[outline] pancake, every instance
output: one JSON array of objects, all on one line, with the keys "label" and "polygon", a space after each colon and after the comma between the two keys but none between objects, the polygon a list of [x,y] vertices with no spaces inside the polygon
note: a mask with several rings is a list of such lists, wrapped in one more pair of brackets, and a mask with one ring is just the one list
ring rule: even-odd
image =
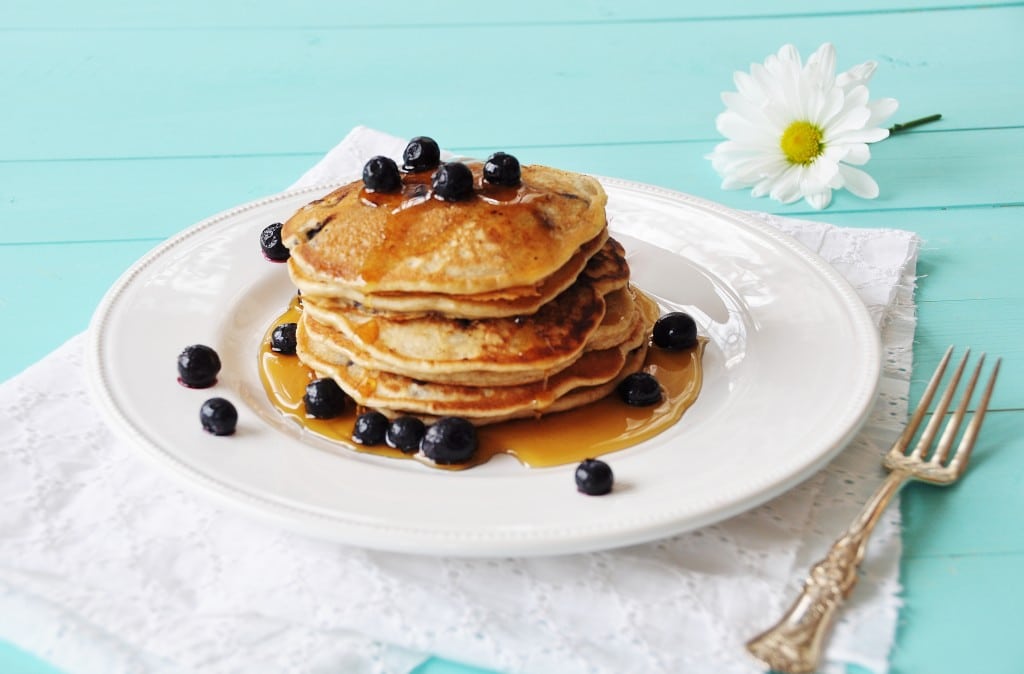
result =
[{"label": "pancake", "polygon": [[365,190],[361,180],[348,184],[305,206],[282,225],[282,240],[290,250],[290,265],[300,277],[336,290],[355,289],[364,295],[387,292],[477,295],[512,288],[533,287],[564,266],[587,243],[599,235],[606,226],[605,206],[608,198],[600,184],[591,177],[542,166],[524,166],[519,187],[493,185],[481,180],[482,163],[469,163],[476,185],[472,196],[464,201],[446,202],[432,196],[429,172],[404,174],[400,193],[382,193]]},{"label": "pancake", "polygon": [[500,383],[507,383],[500,375],[517,373],[516,381],[540,380],[549,373],[565,367],[579,356],[605,316],[605,300],[588,283],[577,283],[530,316],[477,320],[455,320],[435,314],[409,319],[374,315],[355,309],[326,311],[308,300],[304,303],[303,321],[312,338],[329,341],[345,351],[349,358],[362,365],[427,380],[472,383],[490,372],[497,374]]},{"label": "pancake", "polygon": [[[607,230],[603,229],[598,236],[583,244],[567,263],[535,285],[510,288],[473,295],[465,295],[446,293],[406,293],[388,292],[368,294],[357,288],[334,285],[308,277],[300,266],[289,260],[289,272],[293,282],[306,298],[316,298],[324,309],[355,306],[378,313],[399,314],[409,316],[428,313],[436,313],[454,317],[471,319],[522,315],[534,313],[574,283],[581,273],[591,274],[592,267],[599,290],[603,293],[628,283],[629,272],[620,244],[608,238]],[[592,264],[594,260],[601,260],[600,264]]]},{"label": "pancake", "polygon": [[311,339],[302,322],[297,332],[298,352],[303,361],[321,376],[331,376],[360,406],[376,409],[392,417],[402,414],[415,414],[428,419],[440,416],[462,416],[479,425],[516,418],[527,418],[572,408],[593,401],[610,393],[622,378],[639,368],[646,354],[650,330],[659,313],[657,304],[636,290],[634,296],[639,307],[630,330],[622,342],[609,348],[586,351],[568,367],[542,380],[519,385],[501,386],[458,385],[418,380],[391,372],[372,369],[347,360],[324,344]]},{"label": "pancake", "polygon": [[346,312],[323,312],[306,301],[300,327],[309,343],[317,344],[320,352],[338,364],[350,362],[365,368],[383,370],[418,380],[465,385],[494,386],[521,384],[543,380],[572,364],[586,350],[612,348],[624,342],[636,323],[638,309],[631,289],[622,288],[600,298],[589,285],[578,284],[534,315],[512,319],[490,319],[478,321],[452,321],[436,316],[407,320],[397,320],[351,310]]}]

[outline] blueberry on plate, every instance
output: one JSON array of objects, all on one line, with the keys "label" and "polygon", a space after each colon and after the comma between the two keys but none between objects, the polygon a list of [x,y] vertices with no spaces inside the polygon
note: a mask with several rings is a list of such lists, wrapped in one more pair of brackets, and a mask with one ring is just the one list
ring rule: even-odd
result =
[{"label": "blueberry on plate", "polygon": [[425,455],[436,463],[445,465],[466,463],[473,457],[478,447],[478,439],[476,429],[472,423],[462,417],[443,417],[430,426],[426,431],[420,444],[420,448]]},{"label": "blueberry on plate", "polygon": [[436,141],[429,137],[421,136],[412,139],[407,145],[403,153],[403,169],[408,172],[418,172],[432,169],[438,166],[440,162],[440,150]]},{"label": "blueberry on plate", "polygon": [[320,378],[309,383],[306,387],[303,399],[308,416],[319,419],[330,419],[341,415],[345,407],[346,395],[334,380],[330,378]]},{"label": "blueberry on plate", "polygon": [[296,351],[296,335],[297,323],[293,322],[278,324],[272,331],[270,349],[275,352],[286,355],[293,355]]},{"label": "blueberry on plate", "polygon": [[465,200],[473,195],[474,179],[471,171],[467,165],[460,162],[450,162],[441,165],[432,177],[432,187],[436,196],[445,201],[454,201]]},{"label": "blueberry on plate", "polygon": [[283,243],[281,237],[282,223],[278,222],[267,226],[261,231],[260,238],[261,251],[266,259],[276,262],[282,262],[288,260],[290,256],[290,251]]},{"label": "blueberry on plate", "polygon": [[389,424],[389,420],[382,413],[375,411],[368,411],[358,416],[355,422],[352,439],[356,443],[368,446],[380,445],[384,443]]},{"label": "blueberry on plate", "polygon": [[691,348],[697,344],[697,327],[694,319],[689,314],[682,312],[670,312],[660,317],[654,325],[652,338],[655,345],[659,347],[671,350],[679,350]]},{"label": "blueberry on plate", "polygon": [[215,350],[208,346],[200,344],[187,346],[177,357],[177,366],[179,377],[179,382],[190,388],[207,388],[213,386],[217,379],[217,375],[221,368],[221,363],[218,355]]},{"label": "blueberry on plate", "polygon": [[200,421],[204,430],[218,436],[232,435],[235,431],[238,417],[237,410],[231,402],[223,398],[215,397],[205,401],[200,408]]},{"label": "blueberry on plate", "polygon": [[520,164],[516,157],[503,152],[496,152],[489,157],[485,163],[483,173],[484,180],[490,183],[503,186],[519,186],[521,179],[521,171]]},{"label": "blueberry on plate", "polygon": [[386,432],[385,439],[387,445],[409,454],[414,453],[418,450],[426,429],[423,421],[416,417],[410,416],[400,416],[391,421]]},{"label": "blueberry on plate", "polygon": [[401,178],[396,162],[389,157],[377,155],[371,158],[364,166],[362,175],[364,184],[368,190],[385,193],[396,192],[401,189]]},{"label": "blueberry on plate", "polygon": [[630,374],[619,383],[617,390],[623,401],[632,406],[649,406],[661,402],[663,394],[660,384],[656,378],[649,373],[640,371]]},{"label": "blueberry on plate", "polygon": [[578,491],[590,495],[603,495],[609,493],[612,489],[614,479],[612,470],[607,463],[598,459],[589,458],[582,461],[575,470],[575,480]]}]

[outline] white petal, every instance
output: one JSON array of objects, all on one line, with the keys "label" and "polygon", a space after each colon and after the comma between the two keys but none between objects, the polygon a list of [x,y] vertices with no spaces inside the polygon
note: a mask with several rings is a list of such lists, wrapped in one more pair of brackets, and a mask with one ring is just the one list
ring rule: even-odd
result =
[{"label": "white petal", "polygon": [[862,198],[868,199],[872,199],[878,196],[879,192],[879,188],[877,183],[872,177],[862,170],[843,164],[839,164],[839,170],[840,174],[843,178],[845,188],[855,195]]},{"label": "white petal", "polygon": [[756,103],[764,100],[767,97],[764,91],[753,77],[749,73],[738,71],[734,73],[734,83],[739,94],[752,102]]},{"label": "white petal", "polygon": [[808,80],[804,79],[802,83],[800,95],[802,105],[801,110],[800,119],[813,122],[821,117],[827,102],[827,92],[823,91],[818,87],[814,86],[810,86]]},{"label": "white petal", "polygon": [[765,62],[766,75],[771,78],[773,85],[773,99],[785,108],[793,119],[800,119],[804,117],[800,87],[802,68],[799,55],[792,45],[786,45],[779,50],[778,56],[769,56]]},{"label": "white petal", "polygon": [[768,194],[775,179],[773,178],[767,178],[752,187],[751,196],[755,198],[759,198]]},{"label": "white petal", "polygon": [[827,130],[822,140],[827,144],[843,144],[866,143],[876,142],[883,140],[889,136],[889,129],[881,128],[860,128],[838,133],[831,133]]},{"label": "white petal", "polygon": [[752,185],[767,177],[780,174],[787,168],[788,164],[782,157],[760,156],[738,160],[725,167],[724,173],[747,184]]},{"label": "white petal", "polygon": [[893,114],[898,107],[898,101],[893,98],[882,98],[868,103],[868,107],[871,113],[866,126],[879,126]]},{"label": "white petal", "polygon": [[801,189],[802,177],[804,171],[802,166],[793,165],[786,172],[779,177],[768,196],[783,203],[791,203],[799,199],[802,195]]},{"label": "white petal", "polygon": [[777,56],[780,61],[794,63],[800,66],[801,59],[798,51],[792,43],[781,46],[777,53]]},{"label": "white petal", "polygon": [[866,106],[868,93],[866,87],[857,87],[847,95],[843,108],[840,112],[831,119],[827,120],[823,128],[826,137],[834,137],[845,132],[857,129],[862,129],[870,116],[870,112]]},{"label": "white petal", "polygon": [[765,108],[734,92],[724,92],[721,96],[724,103],[730,110],[753,124],[771,129],[773,133],[780,136],[784,129],[777,126],[775,120],[765,114]]},{"label": "white petal", "polygon": [[831,88],[826,93],[821,107],[816,116],[808,117],[808,120],[815,124],[820,128],[826,128],[827,121],[833,119],[842,109],[845,101],[845,97],[840,89],[836,88]]},{"label": "white petal", "polygon": [[728,185],[730,189],[734,187],[748,187],[781,174],[788,165],[785,160],[769,157],[757,157],[730,166],[729,170],[720,173],[724,176],[723,186]]},{"label": "white petal", "polygon": [[851,143],[846,146],[847,150],[846,156],[841,160],[846,163],[856,165],[862,165],[867,163],[870,158],[870,151],[866,143]]},{"label": "white petal", "polygon": [[845,150],[838,150],[829,148],[811,164],[805,168],[803,182],[808,185],[813,189],[819,189],[829,184],[838,173],[839,159],[841,155],[845,154]]},{"label": "white petal", "polygon": [[821,191],[810,194],[805,194],[804,198],[809,205],[813,208],[819,210],[823,209],[830,204],[832,196],[832,189],[826,188]]},{"label": "white petal", "polygon": [[753,64],[751,67],[751,75],[757,84],[765,93],[766,99],[777,105],[785,104],[786,93],[779,79],[769,71],[767,67],[761,64]]},{"label": "white petal", "polygon": [[769,194],[774,189],[776,185],[785,180],[787,175],[786,170],[776,175],[767,176],[753,187],[751,194],[755,197],[762,197]]},{"label": "white petal", "polygon": [[827,89],[831,89],[834,81],[836,57],[834,46],[830,43],[824,43],[809,57],[805,69],[805,74],[811,79],[820,83],[823,88]]},{"label": "white petal", "polygon": [[857,65],[844,72],[836,76],[836,85],[848,91],[854,87],[862,85],[866,85],[873,75],[877,67],[877,63],[873,61],[867,61],[867,62]]},{"label": "white petal", "polygon": [[722,176],[730,186],[745,186],[752,185],[766,176],[782,172],[787,165],[780,147],[767,152],[762,149],[731,141],[727,141],[719,144],[707,158],[711,160],[713,168]]},{"label": "white petal", "polygon": [[740,116],[732,111],[728,111],[716,117],[716,129],[724,136],[729,139],[750,144],[767,149],[778,145],[780,136],[769,126],[757,124]]},{"label": "white petal", "polygon": [[723,178],[720,187],[724,190],[731,190],[749,187],[754,183],[741,180],[732,176],[727,176]]}]

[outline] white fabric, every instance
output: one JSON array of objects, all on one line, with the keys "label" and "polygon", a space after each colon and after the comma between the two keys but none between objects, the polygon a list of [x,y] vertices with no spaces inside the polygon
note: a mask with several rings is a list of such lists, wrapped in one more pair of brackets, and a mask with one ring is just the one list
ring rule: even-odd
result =
[{"label": "white fabric", "polygon": [[[789,233],[831,262],[856,288],[880,326],[887,355],[881,392],[867,427],[827,469],[785,495],[750,512],[702,530],[623,550],[547,558],[489,560],[421,557],[359,549],[302,537],[223,509],[157,473],[107,428],[85,391],[81,335],[0,387],[0,635],[74,674],[134,672],[248,672],[273,673],[408,672],[430,653],[507,672],[593,674],[761,671],[741,645],[788,606],[811,563],[819,558],[880,480],[879,457],[905,420],[914,327],[913,288],[918,241],[912,233],[892,230],[854,230],[763,215],[765,221]],[[864,575],[829,644],[830,671],[850,662],[883,673],[896,626],[900,545],[898,508],[891,507],[872,542]],[[356,173],[369,155],[400,155],[404,141],[359,127],[300,181],[305,184]]]}]

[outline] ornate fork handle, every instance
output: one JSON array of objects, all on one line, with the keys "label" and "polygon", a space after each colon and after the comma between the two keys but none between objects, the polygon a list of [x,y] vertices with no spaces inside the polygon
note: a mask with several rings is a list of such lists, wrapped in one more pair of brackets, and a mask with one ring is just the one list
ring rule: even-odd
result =
[{"label": "ornate fork handle", "polygon": [[798,674],[814,672],[820,659],[824,639],[843,600],[848,597],[858,579],[858,569],[865,555],[868,539],[886,506],[909,477],[909,472],[894,469],[887,477],[844,534],[837,539],[825,557],[812,568],[801,593],[779,622],[747,643],[748,650],[776,670]]}]

